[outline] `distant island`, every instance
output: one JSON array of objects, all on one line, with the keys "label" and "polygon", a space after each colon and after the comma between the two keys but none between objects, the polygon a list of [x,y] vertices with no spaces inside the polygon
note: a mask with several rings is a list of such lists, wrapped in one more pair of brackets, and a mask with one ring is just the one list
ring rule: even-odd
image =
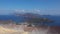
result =
[{"label": "distant island", "polygon": [[[2,24],[14,24],[14,23],[18,25],[19,23],[24,23],[24,22],[27,22],[30,25],[34,23],[38,23],[39,24],[45,25],[46,23],[51,23],[55,21],[51,20],[47,18],[43,18],[43,17],[41,17],[41,15],[38,14],[33,14],[33,13],[25,13],[25,14],[15,14],[15,15],[13,15],[14,16],[13,18],[11,17],[9,18],[9,16],[7,16],[9,19],[8,20],[0,20],[0,25],[2,23]],[[22,20],[22,22],[16,22],[16,21],[12,20],[14,18],[14,19],[19,19],[17,21],[19,21]],[[22,17],[24,17],[22,18]],[[12,19],[11,18],[12,18]],[[21,19],[20,19],[21,18]],[[24,18],[24,19],[23,18]],[[23,19],[23,20],[22,19]],[[43,23],[43,24],[42,24]]]}]

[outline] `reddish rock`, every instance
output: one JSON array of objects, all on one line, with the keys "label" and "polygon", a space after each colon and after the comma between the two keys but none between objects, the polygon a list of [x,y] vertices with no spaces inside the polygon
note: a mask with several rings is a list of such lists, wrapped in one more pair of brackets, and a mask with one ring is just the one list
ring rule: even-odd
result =
[{"label": "reddish rock", "polygon": [[60,34],[60,26],[51,26],[49,29],[50,32],[55,33],[59,33]]}]

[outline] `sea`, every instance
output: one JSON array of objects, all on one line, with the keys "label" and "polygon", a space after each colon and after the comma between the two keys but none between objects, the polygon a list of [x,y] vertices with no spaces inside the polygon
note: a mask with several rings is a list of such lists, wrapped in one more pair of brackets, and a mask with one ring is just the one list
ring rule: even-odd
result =
[{"label": "sea", "polygon": [[[11,15],[0,15],[0,20],[12,20],[16,22],[16,23],[20,23],[26,20],[27,18],[23,16],[19,16]],[[37,16],[40,17],[47,18],[54,21],[53,23],[49,23],[46,25],[51,26],[60,26],[60,16],[50,15],[45,15],[41,16]]]}]

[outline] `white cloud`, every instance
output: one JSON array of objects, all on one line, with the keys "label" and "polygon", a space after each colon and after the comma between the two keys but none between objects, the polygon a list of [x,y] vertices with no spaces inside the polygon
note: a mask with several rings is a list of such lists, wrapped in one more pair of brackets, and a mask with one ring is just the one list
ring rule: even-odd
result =
[{"label": "white cloud", "polygon": [[60,10],[42,10],[39,12],[43,15],[60,15]]},{"label": "white cloud", "polygon": [[10,14],[15,10],[0,10],[0,15],[6,15]]},{"label": "white cloud", "polygon": [[17,13],[22,13],[20,14],[27,13],[35,13],[43,15],[60,15],[60,10],[42,10],[38,9],[28,10],[20,9],[17,9],[13,10],[0,10],[0,15],[5,15]]},{"label": "white cloud", "polygon": [[32,13],[40,14],[40,9],[34,9],[33,8]]},{"label": "white cloud", "polygon": [[17,10],[16,8],[15,12],[18,13],[22,13],[26,11],[24,10]]}]

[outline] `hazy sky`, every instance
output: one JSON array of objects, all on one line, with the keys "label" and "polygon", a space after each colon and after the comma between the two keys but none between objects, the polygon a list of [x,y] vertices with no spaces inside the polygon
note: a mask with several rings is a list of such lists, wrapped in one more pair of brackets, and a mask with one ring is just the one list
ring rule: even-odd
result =
[{"label": "hazy sky", "polygon": [[23,12],[21,11],[26,12],[33,12],[41,14],[45,14],[54,15],[60,15],[60,0],[0,0],[0,15],[2,15],[3,13],[3,15],[12,13],[13,12]]}]

